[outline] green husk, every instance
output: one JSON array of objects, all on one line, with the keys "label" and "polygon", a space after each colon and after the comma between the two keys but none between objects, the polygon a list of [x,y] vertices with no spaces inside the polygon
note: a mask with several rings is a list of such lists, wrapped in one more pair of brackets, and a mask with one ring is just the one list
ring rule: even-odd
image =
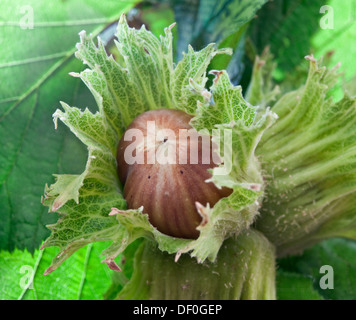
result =
[{"label": "green husk", "polygon": [[319,241],[332,237],[345,237],[356,239],[356,213],[355,209],[356,173],[356,100],[347,94],[339,101],[335,102],[329,93],[340,76],[337,72],[338,66],[331,69],[324,67],[320,61],[308,56],[309,66],[309,74],[305,85],[295,91],[284,93],[271,109],[278,114],[279,120],[266,131],[256,151],[261,160],[266,182],[265,196],[257,226],[277,247],[278,256],[297,253]]},{"label": "green husk", "polygon": [[252,229],[242,232],[237,238],[231,238],[225,241],[214,264],[207,262],[200,264],[187,256],[182,256],[178,263],[175,263],[173,257],[159,250],[153,242],[144,242],[136,253],[135,260],[134,273],[128,283],[116,298],[120,300],[186,300],[272,300],[276,299],[275,284],[275,263],[274,246],[259,232]]},{"label": "green husk", "polygon": [[[263,133],[275,121],[275,116],[268,108],[262,112],[245,101],[242,96],[241,88],[232,86],[226,71],[215,71],[214,85],[209,92],[205,87],[207,81],[206,70],[212,58],[218,54],[231,54],[230,49],[216,49],[214,43],[197,52],[189,46],[181,61],[174,66],[172,56],[172,26],[165,29],[165,35],[159,40],[143,26],[139,31],[129,27],[123,14],[118,24],[116,45],[121,57],[118,62],[108,56],[99,38],[97,45],[82,31],[76,54],[89,68],[72,76],[80,77],[91,91],[98,105],[98,112],[94,114],[62,103],[63,110],[57,110],[54,115],[55,122],[62,121],[88,147],[88,161],[84,172],[80,175],[56,175],[56,183],[46,188],[43,202],[52,211],[57,211],[61,217],[56,224],[48,227],[53,231],[42,247],[59,246],[61,250],[46,273],[52,272],[75,251],[86,244],[97,241],[112,240],[112,245],[103,251],[104,260],[110,268],[119,269],[114,260],[131,243],[141,237],[156,241],[160,249],[169,253],[176,253],[176,260],[187,251],[201,263],[207,259],[214,261],[224,240],[249,228],[256,218],[263,194],[263,181],[258,160],[253,153]],[[199,225],[200,235],[196,241],[171,237],[161,233],[151,225],[143,208],[136,210],[128,210],[122,195],[122,189],[116,173],[116,147],[123,132],[135,117],[143,112],[159,108],[171,108],[181,110],[193,115],[192,125],[198,130],[208,130],[216,142],[228,140],[226,132],[230,132],[231,144],[221,150],[227,171],[222,174],[223,165],[213,170],[211,180],[219,187],[228,187],[234,190],[230,196],[221,200],[212,208],[201,206],[196,208],[203,217],[204,224]]]}]

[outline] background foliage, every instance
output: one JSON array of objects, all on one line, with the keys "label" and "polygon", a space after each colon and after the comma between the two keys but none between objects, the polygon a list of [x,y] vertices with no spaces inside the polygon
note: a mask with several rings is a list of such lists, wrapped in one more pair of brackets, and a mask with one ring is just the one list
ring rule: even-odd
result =
[{"label": "background foliage", "polygon": [[[109,51],[116,56],[111,42],[115,24],[122,12],[128,13],[129,23],[138,28],[144,23],[155,35],[163,34],[163,28],[176,21],[175,36],[175,60],[179,60],[189,43],[197,50],[214,41],[220,47],[233,47],[233,56],[218,56],[212,61],[210,69],[227,69],[233,82],[247,88],[250,78],[254,57],[269,45],[277,63],[275,82],[287,81],[291,88],[298,86],[298,80],[308,66],[302,60],[310,51],[318,57],[328,55],[330,66],[342,61],[341,71],[345,72],[344,81],[352,93],[356,87],[356,65],[353,60],[356,55],[356,0],[319,0],[307,1],[301,0],[247,1],[239,0],[149,1],[127,0],[123,1],[107,0],[103,1],[85,0],[50,1],[0,0],[0,218],[0,299],[101,299],[112,283],[112,272],[100,261],[101,243],[88,246],[78,251],[56,272],[45,277],[41,276],[57,248],[48,248],[40,252],[39,247],[49,233],[45,226],[56,221],[58,217],[41,204],[44,185],[54,181],[51,173],[65,173],[76,174],[83,171],[87,155],[84,146],[62,125],[55,131],[51,116],[59,105],[59,101],[65,101],[71,105],[95,110],[95,102],[84,84],[77,78],[70,77],[67,73],[83,71],[83,65],[74,57],[75,45],[79,41],[78,33],[83,29],[95,36],[100,34]],[[342,239],[333,239],[317,245],[300,256],[278,260],[277,292],[279,299],[351,299],[356,297],[356,279],[355,275],[356,247],[354,242]],[[325,264],[333,265],[335,272],[335,290],[321,290],[319,284],[320,277],[319,268]],[[334,29],[321,29],[319,8],[328,3],[334,10]],[[33,28],[22,29],[21,22],[29,22],[28,6],[33,10]],[[124,283],[131,272],[128,266],[126,271],[113,279],[118,284]],[[337,90],[333,96],[338,99],[341,93]]]}]

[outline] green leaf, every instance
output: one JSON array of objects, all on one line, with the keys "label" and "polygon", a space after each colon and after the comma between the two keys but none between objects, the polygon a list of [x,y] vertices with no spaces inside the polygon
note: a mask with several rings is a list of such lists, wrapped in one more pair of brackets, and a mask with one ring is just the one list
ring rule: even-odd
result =
[{"label": "green leaf", "polygon": [[277,287],[277,299],[280,300],[323,300],[323,297],[314,289],[313,284],[313,280],[309,277],[305,276],[301,274],[279,270],[277,273],[276,281]]},{"label": "green leaf", "polygon": [[323,67],[312,57],[307,57],[310,62],[309,74],[305,85],[295,91],[286,93],[276,103],[273,108],[280,118],[264,135],[256,153],[261,157],[267,181],[266,195],[257,226],[277,247],[277,252],[279,256],[295,253],[323,239],[337,236],[355,238],[356,222],[355,206],[356,166],[355,132],[356,128],[356,99],[345,94],[344,98],[336,103],[328,96],[328,92],[335,84],[338,78],[337,67],[330,70]]},{"label": "green leaf", "polygon": [[51,260],[52,256],[59,250],[55,248],[48,248],[42,251],[36,250],[33,255],[25,251],[15,250],[11,253],[4,251],[0,252],[0,280],[2,287],[0,294],[0,300],[78,300],[102,300],[105,292],[110,287],[112,271],[107,268],[105,264],[100,263],[100,252],[107,244],[103,243],[92,244],[76,252],[73,256],[71,260],[63,264],[61,271],[44,277],[43,274]]},{"label": "green leaf", "polygon": [[[356,259],[356,242],[344,239],[332,239],[324,241],[305,251],[303,255],[279,259],[278,264],[281,271],[282,277],[285,272],[289,273],[291,272],[298,277],[309,278],[312,283],[315,292],[326,299],[339,300],[346,300],[355,299],[356,295],[356,275],[354,271],[356,267],[355,265]],[[320,285],[320,280],[325,276],[333,280],[333,289],[329,288],[323,289]],[[323,271],[320,267],[327,266],[332,267],[332,273]],[[286,286],[287,284],[281,281],[281,286]],[[296,286],[301,285],[295,282]],[[287,294],[286,289],[283,294]],[[327,280],[326,283],[330,284]]]},{"label": "green leaf", "polygon": [[[232,56],[218,56],[213,60],[209,70],[215,69],[219,70],[226,69],[228,72],[233,83],[238,83],[242,75],[244,67],[243,61],[245,39],[244,37],[247,26],[254,17],[256,13],[267,1],[263,0],[243,1],[239,0],[227,1],[208,0],[200,1],[184,1],[168,0],[174,11],[178,29],[177,54],[179,60],[189,44],[195,49],[201,49],[210,43],[217,43],[219,48],[230,48],[234,51]],[[210,86],[210,80],[207,85]]]},{"label": "green leaf", "polygon": [[[356,34],[356,21],[355,17],[356,5],[356,0],[342,1],[329,0],[325,12],[320,14],[320,20],[323,26],[323,22],[327,25],[322,28],[313,36],[312,41],[313,50],[316,57],[321,58],[319,57],[327,56],[329,61],[328,66],[336,65],[337,63],[341,63],[340,71],[343,73],[343,77],[333,91],[333,95],[338,99],[342,99],[344,88],[343,90],[344,83],[350,82],[356,74],[356,69],[353,58],[356,54],[356,46],[354,41]],[[354,90],[349,93],[355,93],[356,91]]]},{"label": "green leaf", "polygon": [[[325,18],[330,21],[325,21],[328,23],[327,28],[320,28],[318,32],[312,37],[312,43],[316,57],[319,58],[330,54],[330,65],[335,65],[341,61],[340,71],[345,74],[345,80],[348,81],[354,77],[356,73],[356,67],[353,58],[356,54],[356,46],[354,41],[356,34],[356,17],[355,19],[356,4],[356,0],[342,1],[330,0],[327,1],[328,7],[324,14],[320,14],[320,19]],[[332,21],[327,17],[332,14]],[[333,25],[329,24],[333,21]],[[332,12],[329,11],[331,7]]]},{"label": "green leaf", "polygon": [[321,7],[326,4],[324,0],[305,1],[303,0],[275,0],[267,3],[258,13],[258,18],[252,24],[248,33],[254,44],[258,53],[262,52],[268,45],[273,55],[274,55],[279,68],[285,74],[292,71],[303,59],[306,55],[310,53],[311,45],[311,38],[320,29],[319,22],[321,16],[319,12]]},{"label": "green leaf", "polygon": [[[117,20],[121,13],[131,8],[136,1],[98,3],[93,0],[83,2],[78,0],[58,1],[50,5],[45,1],[7,1],[2,1],[0,28],[1,32],[0,47],[0,78],[4,80],[0,85],[0,135],[1,139],[0,160],[0,205],[2,222],[0,226],[0,249],[27,248],[32,253],[48,234],[48,230],[43,226],[56,220],[56,216],[47,214],[40,202],[44,184],[51,181],[53,172],[57,173],[63,170],[70,173],[77,173],[84,168],[86,150],[69,135],[69,131],[61,127],[59,133],[54,132],[51,118],[60,98],[76,105],[77,97],[83,104],[92,102],[79,80],[68,76],[69,71],[80,71],[82,67],[73,57],[78,32],[84,28],[96,35],[100,33],[107,25]],[[33,15],[33,29],[29,24]],[[69,149],[70,153],[62,152]]]},{"label": "green leaf", "polygon": [[181,1],[171,0],[170,3],[174,10],[179,32],[178,47],[177,53],[179,58],[181,53],[186,50],[189,43],[196,49],[201,49],[209,43],[214,42],[218,43],[236,31],[242,26],[253,18],[257,10],[262,7],[267,0],[240,1],[242,0],[226,1],[205,0],[201,1]]}]

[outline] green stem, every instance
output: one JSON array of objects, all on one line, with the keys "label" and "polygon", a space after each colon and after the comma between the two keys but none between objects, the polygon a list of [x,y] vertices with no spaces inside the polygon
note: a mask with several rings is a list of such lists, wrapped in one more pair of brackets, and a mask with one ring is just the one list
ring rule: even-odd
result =
[{"label": "green stem", "polygon": [[199,264],[187,254],[181,256],[177,262],[174,261],[174,256],[161,252],[152,241],[144,241],[136,253],[134,272],[131,279],[117,297],[117,299],[144,300],[148,299],[179,300],[204,300],[239,299],[250,300],[275,299],[275,249],[262,234],[257,231],[251,229],[244,232],[235,239],[231,238],[225,241],[221,248],[215,263],[208,262]]}]

